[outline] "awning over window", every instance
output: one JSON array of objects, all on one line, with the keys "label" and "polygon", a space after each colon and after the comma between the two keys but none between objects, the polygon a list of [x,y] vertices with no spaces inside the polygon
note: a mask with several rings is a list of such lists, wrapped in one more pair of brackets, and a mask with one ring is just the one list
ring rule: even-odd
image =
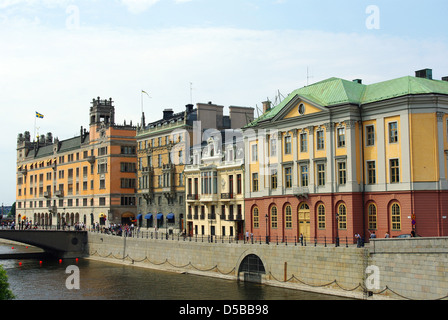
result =
[{"label": "awning over window", "polygon": [[137,216],[137,220],[141,220],[142,218],[142,214],[138,214]]},{"label": "awning over window", "polygon": [[163,215],[164,214],[161,213],[157,214],[157,220],[163,220]]},{"label": "awning over window", "polygon": [[173,220],[174,218],[174,213],[170,213],[167,215],[167,219],[169,220]]},{"label": "awning over window", "polygon": [[154,217],[153,216],[151,213],[149,213],[145,215],[145,219],[150,220]]}]

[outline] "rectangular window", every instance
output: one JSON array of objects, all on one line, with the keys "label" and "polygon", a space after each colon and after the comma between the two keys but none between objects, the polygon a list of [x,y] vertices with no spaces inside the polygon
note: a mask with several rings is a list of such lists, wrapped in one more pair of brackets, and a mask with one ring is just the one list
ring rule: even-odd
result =
[{"label": "rectangular window", "polygon": [[346,162],[338,162],[338,181],[339,185],[345,185],[346,183]]},{"label": "rectangular window", "polygon": [[308,150],[308,138],[307,133],[303,133],[301,134],[300,135],[300,152],[307,152]]},{"label": "rectangular window", "polygon": [[394,143],[398,142],[398,125],[396,121],[394,122],[390,122],[389,125],[389,143]]},{"label": "rectangular window", "polygon": [[321,131],[317,131],[316,140],[317,138],[317,150],[323,150],[325,146],[324,137],[324,131],[320,130]]},{"label": "rectangular window", "polygon": [[303,187],[307,187],[309,182],[308,171],[308,165],[304,165],[300,167],[301,181],[301,186]]},{"label": "rectangular window", "polygon": [[367,174],[368,184],[376,184],[376,165],[375,161],[368,161],[367,164]]},{"label": "rectangular window", "polygon": [[252,176],[252,191],[254,192],[258,191],[258,173],[253,173]]},{"label": "rectangular window", "polygon": [[291,143],[292,139],[291,141],[291,135],[290,137],[289,135],[285,137],[285,154],[291,154],[292,152]]},{"label": "rectangular window", "polygon": [[271,189],[277,189],[277,184],[278,178],[277,173],[277,169],[271,169]]},{"label": "rectangular window", "polygon": [[366,126],[366,146],[374,146],[375,142],[375,129],[374,125],[368,125],[370,126]]},{"label": "rectangular window", "polygon": [[394,159],[390,160],[390,183],[398,183],[400,182],[399,165],[399,160],[397,159]]},{"label": "rectangular window", "polygon": [[251,156],[252,162],[257,162],[258,160],[258,146],[257,144],[253,144],[251,147],[251,152],[252,152]]},{"label": "rectangular window", "polygon": [[237,174],[237,194],[241,194],[242,192],[242,176],[241,174]]},{"label": "rectangular window", "polygon": [[337,144],[339,148],[345,147],[345,128],[343,127],[337,129]]},{"label": "rectangular window", "polygon": [[286,167],[285,170],[285,187],[288,188],[292,188],[292,168],[290,167]]},{"label": "rectangular window", "polygon": [[325,164],[317,164],[317,180],[318,186],[325,186]]},{"label": "rectangular window", "polygon": [[275,138],[271,138],[270,141],[270,156],[276,156],[277,152],[276,149],[277,151],[277,139]]}]

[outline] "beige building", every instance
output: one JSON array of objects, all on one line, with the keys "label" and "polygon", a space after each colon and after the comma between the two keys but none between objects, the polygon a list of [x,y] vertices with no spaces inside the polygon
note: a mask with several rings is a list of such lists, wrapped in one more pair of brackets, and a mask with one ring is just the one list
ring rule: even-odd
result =
[{"label": "beige building", "polygon": [[245,233],[244,220],[244,158],[243,145],[240,130],[227,130],[223,132],[214,131],[200,146],[193,147],[193,164],[185,167],[186,191],[187,233],[190,236],[216,236],[220,238],[237,238],[242,239]]}]

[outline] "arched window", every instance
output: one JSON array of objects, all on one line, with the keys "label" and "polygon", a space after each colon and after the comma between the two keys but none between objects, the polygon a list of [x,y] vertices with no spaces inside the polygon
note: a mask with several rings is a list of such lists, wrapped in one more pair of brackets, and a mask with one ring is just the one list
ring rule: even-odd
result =
[{"label": "arched window", "polygon": [[325,206],[322,204],[321,203],[318,207],[317,211],[318,219],[318,228],[320,229],[324,229],[326,228],[325,213]]},{"label": "arched window", "polygon": [[278,221],[277,208],[276,206],[272,206],[271,209],[271,228],[277,228],[278,226]]},{"label": "arched window", "polygon": [[259,211],[258,207],[254,207],[253,212],[253,228],[259,228]]},{"label": "arched window", "polygon": [[290,205],[287,205],[285,208],[285,227],[288,228],[292,228],[292,209]]},{"label": "arched window", "polygon": [[339,229],[346,229],[347,227],[347,212],[345,204],[340,204],[338,208],[338,221]]},{"label": "arched window", "polygon": [[376,230],[377,228],[377,209],[375,205],[376,204],[371,203],[368,207],[368,226],[369,230]]},{"label": "arched window", "polygon": [[401,230],[401,209],[398,203],[393,203],[391,207],[391,214],[392,230]]}]

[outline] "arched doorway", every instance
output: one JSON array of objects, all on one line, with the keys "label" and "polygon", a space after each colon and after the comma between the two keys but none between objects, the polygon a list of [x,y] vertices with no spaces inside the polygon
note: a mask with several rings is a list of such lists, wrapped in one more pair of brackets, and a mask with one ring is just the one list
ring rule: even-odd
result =
[{"label": "arched doorway", "polygon": [[238,272],[238,276],[240,273],[244,273],[244,282],[251,282],[262,283],[262,275],[266,273],[264,265],[261,259],[257,255],[253,254],[250,254],[244,258],[239,267]]},{"label": "arched doorway", "polygon": [[307,203],[301,203],[298,208],[298,238],[299,240],[302,234],[305,240],[306,238],[309,242],[310,236],[310,209]]}]

